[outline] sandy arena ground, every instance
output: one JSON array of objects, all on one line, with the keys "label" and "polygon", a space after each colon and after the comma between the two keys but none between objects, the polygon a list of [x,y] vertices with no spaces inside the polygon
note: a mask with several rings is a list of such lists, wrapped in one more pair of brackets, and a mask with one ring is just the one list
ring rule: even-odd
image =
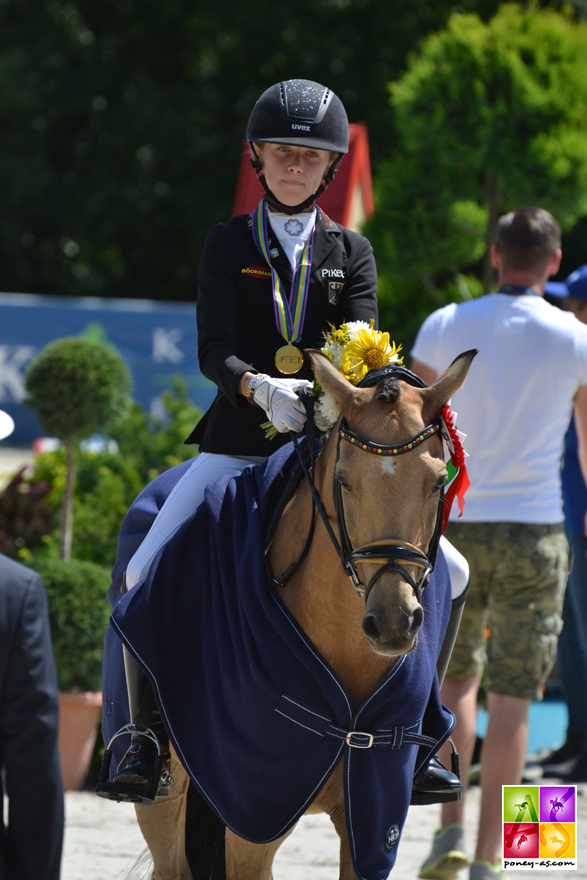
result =
[{"label": "sandy arena ground", "polygon": [[[86,792],[66,794],[66,833],[62,880],[124,880],[129,868],[145,847],[131,805],[111,803]],[[338,880],[338,839],[328,818],[322,814],[302,818],[297,827],[278,852],[274,867],[274,880]],[[416,880],[420,865],[428,853],[432,836],[437,825],[439,808],[435,806],[410,807],[399,850],[398,857],[391,877],[400,880]],[[577,823],[578,855],[578,871],[541,872],[539,876],[556,880],[578,880],[587,878],[587,784],[578,787],[578,819]],[[480,789],[474,786],[470,792],[467,805],[467,851],[472,856],[478,816]],[[516,880],[526,880],[535,875],[533,871],[516,871],[508,875]],[[468,871],[459,874],[460,880],[468,880]]]}]

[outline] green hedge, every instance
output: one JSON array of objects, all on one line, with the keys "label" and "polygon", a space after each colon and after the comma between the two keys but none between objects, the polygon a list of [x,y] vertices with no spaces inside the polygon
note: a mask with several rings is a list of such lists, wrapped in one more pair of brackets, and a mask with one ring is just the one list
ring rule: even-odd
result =
[{"label": "green hedge", "polygon": [[60,690],[100,691],[103,653],[103,639],[109,621],[110,609],[106,594],[111,578],[109,569],[92,563],[73,560],[66,562],[56,558],[46,558],[32,557],[27,564],[42,576],[47,592],[52,640]]}]

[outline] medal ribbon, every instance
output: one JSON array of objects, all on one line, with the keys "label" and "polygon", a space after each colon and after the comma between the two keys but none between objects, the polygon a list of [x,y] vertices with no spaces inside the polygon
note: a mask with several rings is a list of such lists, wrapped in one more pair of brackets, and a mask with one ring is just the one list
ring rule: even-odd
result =
[{"label": "medal ribbon", "polygon": [[315,225],[306,243],[293,275],[289,299],[285,294],[283,285],[271,262],[267,224],[267,204],[263,200],[252,214],[252,231],[256,246],[266,261],[271,271],[274,309],[277,328],[282,336],[289,344],[293,344],[300,338],[304,322],[309,288]]}]

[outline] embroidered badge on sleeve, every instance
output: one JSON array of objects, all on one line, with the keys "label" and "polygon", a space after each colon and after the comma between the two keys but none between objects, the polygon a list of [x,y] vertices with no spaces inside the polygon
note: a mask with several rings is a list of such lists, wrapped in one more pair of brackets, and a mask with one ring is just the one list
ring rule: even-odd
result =
[{"label": "embroidered badge on sleeve", "polygon": [[260,278],[271,278],[271,273],[269,269],[264,267],[247,267],[240,270],[244,274]]}]

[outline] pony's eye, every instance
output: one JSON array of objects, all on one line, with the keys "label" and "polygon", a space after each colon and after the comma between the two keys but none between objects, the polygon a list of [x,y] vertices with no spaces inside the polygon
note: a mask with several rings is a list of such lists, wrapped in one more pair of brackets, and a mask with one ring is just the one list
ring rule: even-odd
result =
[{"label": "pony's eye", "polygon": [[433,492],[437,493],[441,491],[444,487],[446,483],[447,477],[445,473],[443,476],[438,479],[433,489]]},{"label": "pony's eye", "polygon": [[346,491],[351,491],[352,487],[347,481],[343,475],[337,473],[336,478],[342,489]]}]

